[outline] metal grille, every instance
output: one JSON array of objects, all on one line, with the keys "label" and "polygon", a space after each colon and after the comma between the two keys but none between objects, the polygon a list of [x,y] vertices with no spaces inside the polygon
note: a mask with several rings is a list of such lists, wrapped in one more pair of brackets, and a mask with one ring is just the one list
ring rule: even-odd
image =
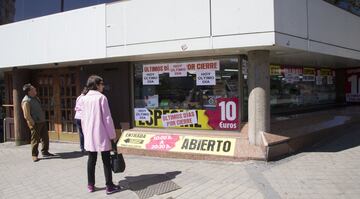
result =
[{"label": "metal grille", "polygon": [[140,199],[144,199],[149,198],[155,195],[159,195],[173,191],[182,188],[172,181],[170,179],[168,176],[161,174],[158,175],[152,175],[152,176],[145,179],[129,182],[129,185],[130,189],[136,193]]}]

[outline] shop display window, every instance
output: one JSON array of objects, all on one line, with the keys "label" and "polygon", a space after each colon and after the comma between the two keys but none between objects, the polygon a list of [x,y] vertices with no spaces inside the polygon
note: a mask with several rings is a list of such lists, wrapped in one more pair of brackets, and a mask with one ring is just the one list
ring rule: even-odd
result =
[{"label": "shop display window", "polygon": [[271,65],[270,68],[270,78],[271,76],[270,85],[271,85],[270,94],[271,113],[274,114],[294,111],[319,105],[335,103],[336,98],[335,81],[335,71],[330,69],[322,68],[300,67],[279,66]]},{"label": "shop display window", "polygon": [[238,80],[239,68],[238,58],[223,58],[219,59],[159,63],[139,63],[135,64],[135,73],[134,84],[135,90],[134,113],[135,125],[139,127],[180,128],[203,129],[226,130],[239,130],[239,82]]}]

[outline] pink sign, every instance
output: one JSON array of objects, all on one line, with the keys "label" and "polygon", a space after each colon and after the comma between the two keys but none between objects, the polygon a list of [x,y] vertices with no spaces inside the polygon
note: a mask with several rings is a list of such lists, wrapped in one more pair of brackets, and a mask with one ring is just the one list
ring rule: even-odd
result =
[{"label": "pink sign", "polygon": [[220,130],[235,130],[239,129],[239,119],[238,98],[218,98],[217,101],[215,110],[206,110],[205,114],[207,115],[209,119],[208,123],[213,129]]},{"label": "pink sign", "polygon": [[176,144],[176,143],[179,139],[179,135],[171,135],[162,134],[151,137],[149,144],[146,144],[146,149],[153,150],[164,151],[168,151],[174,148]]}]

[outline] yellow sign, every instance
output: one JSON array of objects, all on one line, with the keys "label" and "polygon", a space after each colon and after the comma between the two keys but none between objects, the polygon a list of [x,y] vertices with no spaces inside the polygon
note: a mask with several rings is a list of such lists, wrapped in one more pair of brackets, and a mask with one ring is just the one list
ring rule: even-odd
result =
[{"label": "yellow sign", "polygon": [[332,72],[331,69],[320,69],[320,75],[323,76],[332,76]]},{"label": "yellow sign", "polygon": [[281,75],[281,67],[277,65],[270,65],[270,75],[272,76]]},{"label": "yellow sign", "polygon": [[236,142],[236,138],[213,137],[209,137],[186,135],[159,133],[140,132],[128,130],[124,131],[118,143],[118,147],[133,148],[141,149],[146,150],[165,151],[172,152],[193,153],[202,154],[217,155],[226,156],[234,156]]},{"label": "yellow sign", "polygon": [[303,75],[311,75],[315,76],[316,74],[316,72],[314,68],[304,68],[303,71]]},{"label": "yellow sign", "polygon": [[[144,121],[136,120],[134,124],[138,127],[150,127],[159,128],[164,127],[161,116],[166,114],[186,111],[188,110],[172,109],[148,109],[150,113],[150,120],[148,121]],[[205,114],[205,110],[194,110],[196,111],[197,119],[197,123],[195,124],[191,124],[179,126],[169,127],[167,128],[176,128],[197,129],[213,129],[208,124],[209,119],[208,118]]]}]

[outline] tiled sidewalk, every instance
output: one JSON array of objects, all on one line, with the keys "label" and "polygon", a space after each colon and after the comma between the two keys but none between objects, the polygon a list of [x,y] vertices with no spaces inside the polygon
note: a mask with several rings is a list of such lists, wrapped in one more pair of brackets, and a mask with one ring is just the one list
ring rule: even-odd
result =
[{"label": "tiled sidewalk", "polygon": [[[167,174],[173,182],[180,186],[181,188],[163,195],[156,196],[152,198],[294,198],[360,198],[360,131],[359,124],[345,130],[352,132],[332,142],[317,148],[311,152],[305,152],[277,162],[268,163],[255,161],[233,162],[200,161],[132,156],[125,156],[127,167],[126,173],[113,175],[114,182],[120,182],[121,185],[125,185],[135,179],[139,179],[145,176],[157,176],[153,174]],[[13,142],[0,144],[0,198],[12,199],[31,198],[119,198],[138,198],[135,192],[128,189],[106,197],[104,189],[93,193],[87,193],[86,186],[86,165],[87,157],[81,155],[78,151],[78,144],[50,143],[50,151],[59,154],[59,158],[41,160],[36,163],[32,163],[29,145],[15,147]],[[102,168],[101,158],[99,156],[96,175],[97,186],[104,188],[104,178]]]}]

